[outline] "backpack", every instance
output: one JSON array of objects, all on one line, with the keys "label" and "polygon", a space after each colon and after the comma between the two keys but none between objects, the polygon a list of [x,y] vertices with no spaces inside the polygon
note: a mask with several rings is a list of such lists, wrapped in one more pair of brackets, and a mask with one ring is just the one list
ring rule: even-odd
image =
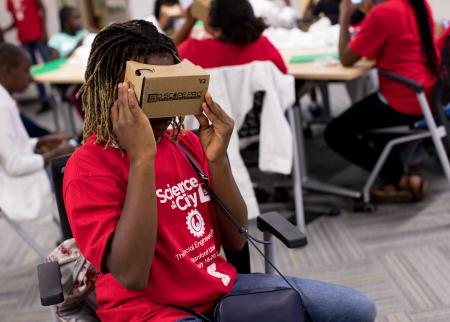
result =
[{"label": "backpack", "polygon": [[95,283],[100,272],[82,255],[74,238],[62,242],[56,249],[55,248],[47,258],[46,262],[58,261],[61,273],[61,283],[64,297],[64,301],[57,305],[56,312],[57,316],[64,322],[101,322],[95,312],[98,307],[95,288]]}]

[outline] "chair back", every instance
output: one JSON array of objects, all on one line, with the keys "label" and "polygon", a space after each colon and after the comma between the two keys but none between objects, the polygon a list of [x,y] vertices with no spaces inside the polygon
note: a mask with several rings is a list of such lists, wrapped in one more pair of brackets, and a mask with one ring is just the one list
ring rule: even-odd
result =
[{"label": "chair back", "polygon": [[445,114],[444,109],[450,102],[450,36],[447,37],[444,49],[441,54],[442,57],[441,64],[438,70],[437,78],[433,94],[433,105],[436,116],[439,124],[443,125],[446,129],[447,135],[443,140],[444,144],[446,147],[450,146],[450,122]]},{"label": "chair back", "polygon": [[58,211],[60,220],[61,228],[64,240],[68,239],[73,238],[73,236],[68,219],[67,213],[65,208],[63,196],[63,186],[64,172],[66,164],[68,160],[72,154],[68,154],[51,160],[50,161],[51,172],[52,176],[55,194]]}]

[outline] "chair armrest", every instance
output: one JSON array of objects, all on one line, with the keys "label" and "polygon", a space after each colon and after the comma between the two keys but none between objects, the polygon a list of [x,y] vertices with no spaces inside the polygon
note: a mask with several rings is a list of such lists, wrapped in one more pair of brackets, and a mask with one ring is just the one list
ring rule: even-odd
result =
[{"label": "chair armrest", "polygon": [[59,265],[57,261],[53,262],[49,262],[38,265],[37,268],[38,272],[39,288],[41,300],[41,304],[44,306],[48,306],[58,304],[64,301],[63,292],[61,282],[61,274]]},{"label": "chair armrest", "polygon": [[396,81],[409,87],[416,93],[420,93],[424,91],[424,85],[420,83],[410,79],[394,73],[383,70],[379,70],[377,74],[387,77]]},{"label": "chair armrest", "polygon": [[273,235],[285,244],[289,248],[296,248],[304,246],[307,244],[307,236],[303,233],[295,226],[286,219],[276,212],[271,212],[260,215],[257,219],[257,227],[262,231],[267,231]]}]

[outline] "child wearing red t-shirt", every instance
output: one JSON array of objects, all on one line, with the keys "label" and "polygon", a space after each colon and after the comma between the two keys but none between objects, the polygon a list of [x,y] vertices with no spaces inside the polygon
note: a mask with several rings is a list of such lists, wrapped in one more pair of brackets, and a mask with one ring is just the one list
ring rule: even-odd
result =
[{"label": "child wearing red t-shirt", "polygon": [[[198,137],[183,129],[183,117],[148,119],[139,107],[134,92],[127,83],[123,83],[126,61],[131,60],[157,65],[172,65],[181,61],[176,46],[168,37],[159,33],[154,25],[140,19],[107,26],[98,34],[93,44],[86,72],[86,82],[81,89],[83,103],[86,114],[84,129],[84,143],[68,161],[65,172],[63,191],[67,213],[73,233],[82,253],[100,272],[96,285],[98,308],[97,313],[102,321],[192,321],[202,321],[170,305],[190,307],[199,312],[210,314],[217,299],[232,290],[269,287],[285,285],[280,276],[260,274],[237,274],[233,266],[218,254],[222,245],[228,249],[240,251],[247,241],[215,205],[179,146],[183,147],[210,178],[216,194],[240,225],[247,228],[247,210],[233,177],[226,158],[226,153],[234,122],[207,93],[202,108],[205,114],[196,116],[200,124]],[[297,278],[288,278],[300,290],[311,315],[319,321],[344,321],[373,322],[376,316],[376,304],[366,295],[345,287]],[[166,131],[170,123],[173,131]]]},{"label": "child wearing red t-shirt", "polygon": [[[45,16],[45,8],[41,1],[42,0],[23,0],[19,1],[7,0],[7,10],[10,11],[14,19],[12,24],[3,31],[6,32],[14,28],[17,28],[19,40],[30,55],[33,65],[38,63],[34,52],[38,49],[44,61],[49,61],[49,50],[46,44],[48,39],[45,26],[46,21]],[[37,84],[42,105],[40,112],[42,112],[50,110],[50,106],[46,95],[45,88],[42,84]]]},{"label": "child wearing red t-shirt", "polygon": [[[424,84],[426,96],[431,100],[433,89],[440,60],[440,55],[434,44],[434,28],[431,11],[426,0],[390,0],[375,6],[367,15],[361,26],[361,30],[351,42],[348,28],[351,15],[363,4],[355,5],[349,0],[342,0],[340,12],[340,27],[339,51],[341,63],[345,66],[350,66],[363,57],[376,60],[378,69],[390,71]],[[325,139],[330,147],[350,161],[370,171],[372,170],[385,145],[393,137],[360,138],[366,130],[403,125],[410,125],[423,118],[421,108],[415,93],[408,87],[388,78],[380,76],[380,91],[370,96],[358,103],[342,114],[329,125],[325,133]],[[405,174],[398,150],[393,149],[380,173],[380,177],[387,183],[379,190],[372,193],[380,202],[404,202],[413,200],[418,201],[423,198],[427,185],[420,176]]]},{"label": "child wearing red t-shirt", "polygon": [[205,30],[212,35],[213,39],[209,39],[197,40],[189,37],[191,31],[197,20],[190,15],[190,7],[186,12],[187,17],[184,25],[173,37],[174,41],[177,45],[181,58],[189,60],[195,64],[205,68],[212,68],[246,64],[256,61],[272,61],[285,75],[287,72],[287,68],[279,52],[262,33],[266,27],[262,19],[254,16],[253,10],[248,0],[220,0],[216,1],[212,1],[208,21],[204,22]]}]

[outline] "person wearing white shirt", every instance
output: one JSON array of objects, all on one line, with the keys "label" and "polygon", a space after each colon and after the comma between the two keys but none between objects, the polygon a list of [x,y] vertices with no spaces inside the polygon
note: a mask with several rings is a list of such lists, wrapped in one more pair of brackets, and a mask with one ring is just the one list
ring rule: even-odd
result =
[{"label": "person wearing white shirt", "polygon": [[[62,134],[44,136],[40,138],[30,138],[20,118],[19,110],[12,94],[16,92],[23,92],[28,86],[32,80],[29,70],[31,63],[31,59],[26,51],[19,47],[9,44],[0,44],[0,208],[10,219],[18,221],[32,220],[45,215],[50,215],[52,207],[52,195],[49,178],[44,168],[51,159],[74,151],[74,146],[67,141],[76,137],[72,135]],[[36,148],[41,150],[44,146],[51,150],[42,154],[35,153]]]}]

